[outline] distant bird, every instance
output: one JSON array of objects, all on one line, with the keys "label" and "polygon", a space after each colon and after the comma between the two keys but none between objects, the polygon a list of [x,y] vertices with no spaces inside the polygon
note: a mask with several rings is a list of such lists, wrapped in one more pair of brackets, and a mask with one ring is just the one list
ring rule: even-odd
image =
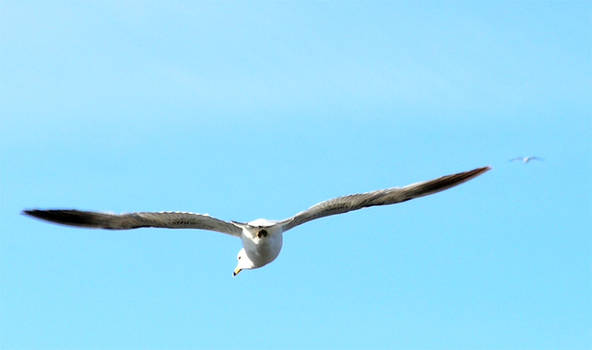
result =
[{"label": "distant bird", "polygon": [[[309,221],[323,217],[347,212],[373,206],[393,204],[436,193],[460,184],[482,174],[490,169],[490,167],[482,167],[473,170],[440,177],[429,181],[416,183],[400,188],[393,188],[335,198],[317,204],[287,219],[279,221],[263,219],[257,219],[247,223],[219,220],[208,215],[179,212],[141,212],[122,214],[114,214],[74,210],[53,209],[47,210],[24,210],[23,213],[41,219],[67,225],[95,228],[114,229],[131,229],[143,227],[178,228],[189,228],[215,231],[232,235],[242,239],[243,248],[238,252],[237,258],[238,262],[233,274],[235,276],[243,270],[259,268],[271,262],[277,257],[281,250],[284,232]],[[360,232],[362,238],[368,232]]]},{"label": "distant bird", "polygon": [[543,159],[539,157],[535,156],[529,156],[525,157],[519,157],[513,158],[508,161],[512,162],[516,161],[520,161],[523,163],[527,163],[531,161],[532,160],[537,160],[542,161]]}]

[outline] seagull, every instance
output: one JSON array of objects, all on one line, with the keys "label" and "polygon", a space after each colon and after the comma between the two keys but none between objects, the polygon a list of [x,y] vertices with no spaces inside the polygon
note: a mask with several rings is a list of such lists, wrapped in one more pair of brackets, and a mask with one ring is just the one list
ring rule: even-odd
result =
[{"label": "seagull", "polygon": [[36,209],[24,210],[23,214],[55,223],[82,227],[121,230],[150,227],[179,229],[184,228],[208,230],[215,231],[231,235],[241,239],[243,247],[237,254],[237,264],[232,276],[238,275],[241,271],[263,267],[276,259],[282,247],[283,233],[306,222],[320,218],[373,206],[394,204],[446,190],[476,177],[491,169],[488,165],[472,170],[444,176],[431,180],[398,187],[344,196],[321,202],[284,220],[257,219],[246,223],[235,221],[225,221],[203,214],[180,212],[139,212],[116,214],[68,209]]},{"label": "seagull", "polygon": [[535,156],[527,156],[525,157],[516,157],[509,160],[511,162],[516,161],[520,161],[523,163],[527,163],[531,161],[532,160],[537,160],[542,161],[543,159],[539,157]]}]

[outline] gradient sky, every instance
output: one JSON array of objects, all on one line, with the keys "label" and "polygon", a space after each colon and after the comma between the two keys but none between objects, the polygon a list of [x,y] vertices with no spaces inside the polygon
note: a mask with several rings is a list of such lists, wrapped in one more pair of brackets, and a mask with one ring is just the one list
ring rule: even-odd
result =
[{"label": "gradient sky", "polygon": [[[0,10],[0,349],[409,349],[590,349],[592,342],[592,240],[590,232],[592,180],[592,5],[588,2],[492,2],[412,5],[392,2],[274,2],[238,3],[234,2],[120,1],[1,1]],[[56,226],[20,215],[23,208],[75,208],[118,212],[175,210],[207,213],[225,220],[283,219],[322,200],[347,194],[403,185],[485,165],[493,166],[492,172],[446,192],[392,206],[373,208],[311,222],[285,234],[283,253],[271,265],[232,277],[240,240],[218,233],[195,230],[143,229],[117,232]],[[507,160],[519,155],[539,155],[545,161],[523,164]]]}]

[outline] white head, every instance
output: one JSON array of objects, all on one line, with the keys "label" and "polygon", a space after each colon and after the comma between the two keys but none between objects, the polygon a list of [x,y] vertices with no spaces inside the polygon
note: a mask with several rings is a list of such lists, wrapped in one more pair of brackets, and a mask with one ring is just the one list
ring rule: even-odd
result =
[{"label": "white head", "polygon": [[250,269],[254,268],[254,264],[249,258],[246,253],[245,249],[243,248],[238,252],[237,257],[237,265],[233,273],[233,277],[239,274],[242,270],[246,269]]}]

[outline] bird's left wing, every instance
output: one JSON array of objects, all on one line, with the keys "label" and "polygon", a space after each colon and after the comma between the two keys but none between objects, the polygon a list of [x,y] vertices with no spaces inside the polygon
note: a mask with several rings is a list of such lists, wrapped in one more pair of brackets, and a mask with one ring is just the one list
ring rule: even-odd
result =
[{"label": "bird's left wing", "polygon": [[228,234],[240,237],[241,233],[241,228],[232,223],[217,219],[208,215],[180,212],[143,212],[120,214],[105,213],[67,209],[56,209],[44,210],[35,209],[31,210],[24,210],[23,213],[37,218],[61,224],[82,227],[112,229],[117,230],[132,229],[144,227],[175,228],[175,229],[186,228],[209,230]]},{"label": "bird's left wing", "polygon": [[308,209],[299,213],[292,217],[281,222],[283,231],[286,231],[296,226],[315,219],[332,215],[339,214],[372,206],[385,205],[393,204],[445,190],[469,180],[489,170],[491,167],[483,167],[472,170],[445,176],[435,179],[423,182],[412,184],[404,187],[387,189],[335,198],[330,200],[319,203]]}]

